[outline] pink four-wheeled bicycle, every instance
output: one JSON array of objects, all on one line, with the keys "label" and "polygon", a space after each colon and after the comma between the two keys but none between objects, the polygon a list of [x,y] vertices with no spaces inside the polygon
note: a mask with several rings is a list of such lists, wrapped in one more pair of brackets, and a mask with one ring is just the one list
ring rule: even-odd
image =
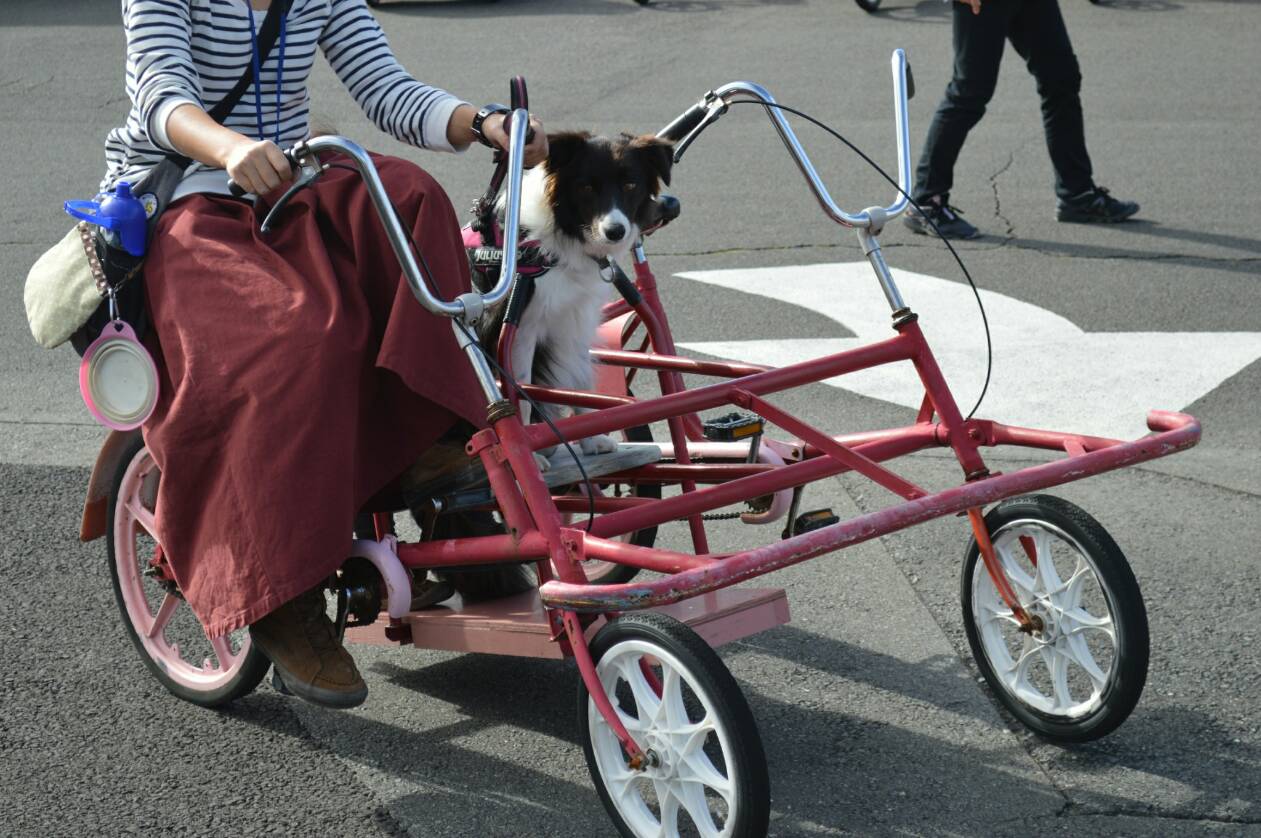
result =
[{"label": "pink four-wheeled bicycle", "polygon": [[[1128,442],[965,419],[883,257],[877,236],[906,207],[910,175],[905,58],[899,49],[892,57],[901,196],[891,205],[850,214],[837,207],[768,91],[741,81],[713,90],[661,132],[682,150],[735,101],[761,103],[827,216],[855,232],[891,309],[890,336],[875,344],[779,369],[678,357],[642,240],[633,247],[634,277],[615,277],[622,299],[609,305],[596,360],[603,366],[597,393],[514,386],[474,339],[472,327],[484,310],[505,300],[517,275],[518,211],[526,111],[512,113],[502,271],[493,290],[449,300],[435,298],[367,153],[343,137],[318,137],[289,152],[312,179],[322,171],[321,155],[339,154],[361,172],[415,297],[430,311],[447,317],[486,395],[487,425],[466,448],[479,479],[434,488],[406,502],[425,526],[416,544],[397,540],[391,510],[376,511],[331,586],[338,596],[338,619],[351,641],[575,660],[581,677],[578,702],[582,742],[593,782],[613,822],[624,835],[755,836],[766,832],[770,802],[768,770],[754,718],[735,680],[711,647],[787,622],[788,604],[782,589],[733,586],[771,571],[940,516],[966,515],[971,529],[960,585],[964,622],[976,663],[998,699],[1027,727],[1056,742],[1083,741],[1105,735],[1126,719],[1141,694],[1148,662],[1148,627],[1140,592],[1124,556],[1104,529],[1083,511],[1061,499],[1030,492],[1191,448],[1201,432],[1192,416],[1155,410],[1147,419],[1153,435]],[[92,477],[83,520],[83,539],[106,536],[118,602],[134,644],[154,675],[174,694],[201,705],[215,705],[250,693],[269,667],[245,632],[209,641],[201,633],[164,563],[153,509],[159,473],[137,434],[115,434],[105,442]],[[837,435],[806,423],[774,404],[775,393],[859,370],[898,362],[924,383],[923,405],[910,426]],[[456,600],[410,613],[412,570],[493,570],[533,564],[538,590],[490,601]],[[864,475],[897,501],[842,523],[827,510],[801,512],[803,490],[811,482],[848,472]],[[931,447],[950,447],[964,474],[959,486],[930,491],[896,474],[881,463]],[[706,530],[717,518],[754,526],[785,520],[781,539],[737,553],[711,552]],[[555,456],[553,468],[541,473],[532,453],[556,445],[556,434],[573,441],[601,432],[628,439],[612,454]],[[1000,475],[987,469],[980,450],[1001,444],[1061,452],[1061,458]],[[435,536],[443,517],[466,511],[493,511],[502,533],[454,539]],[[547,425],[520,422],[517,396],[587,409]],[[657,526],[686,521],[693,549],[682,553],[653,546]],[[628,385],[637,371],[655,373],[661,396],[636,399]],[[718,383],[687,389],[684,374],[716,378]],[[661,224],[678,215],[677,201],[662,199]],[[500,360],[510,357],[511,322],[500,339]],[[655,423],[667,430],[658,444],[647,430]],[[763,433],[769,423],[789,436],[777,439]]]}]

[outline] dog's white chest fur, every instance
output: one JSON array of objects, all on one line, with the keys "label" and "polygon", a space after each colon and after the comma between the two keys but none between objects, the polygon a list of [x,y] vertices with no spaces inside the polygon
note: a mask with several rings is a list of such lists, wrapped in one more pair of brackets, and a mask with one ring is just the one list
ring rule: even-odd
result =
[{"label": "dog's white chest fur", "polygon": [[[603,305],[613,297],[613,287],[601,278],[599,264],[585,252],[584,244],[557,231],[545,195],[545,174],[540,166],[528,174],[523,185],[521,224],[540,244],[541,250],[557,262],[547,272],[536,280],[534,292],[521,318],[513,344],[512,357],[514,375],[519,381],[570,390],[589,390],[593,387],[594,371],[589,352],[602,318]],[[615,449],[616,443],[611,438],[602,435],[581,441],[587,454]]]}]

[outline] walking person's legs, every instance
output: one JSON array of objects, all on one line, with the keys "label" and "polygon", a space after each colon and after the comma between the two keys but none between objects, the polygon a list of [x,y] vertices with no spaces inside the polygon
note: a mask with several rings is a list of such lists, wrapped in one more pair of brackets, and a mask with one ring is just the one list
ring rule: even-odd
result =
[{"label": "walking person's legs", "polygon": [[[975,15],[967,5],[952,3],[954,60],[953,76],[931,122],[917,169],[913,197],[942,233],[948,237],[967,238],[976,235],[976,229],[958,216],[948,205],[949,192],[953,184],[953,169],[968,134],[982,117],[995,89],[1012,10],[1009,2],[981,4],[980,13]],[[907,224],[914,232],[929,233],[932,228],[915,212],[907,216]]]},{"label": "walking person's legs", "polygon": [[1080,91],[1082,76],[1057,0],[1020,0],[1018,10],[1011,20],[1009,33],[1013,46],[1025,61],[1030,73],[1035,77],[1040,98],[1047,147],[1055,173],[1055,190],[1059,199],[1057,215],[1060,221],[1120,221],[1138,211],[1137,203],[1117,201],[1095,185],[1092,175],[1092,164],[1086,148]]}]

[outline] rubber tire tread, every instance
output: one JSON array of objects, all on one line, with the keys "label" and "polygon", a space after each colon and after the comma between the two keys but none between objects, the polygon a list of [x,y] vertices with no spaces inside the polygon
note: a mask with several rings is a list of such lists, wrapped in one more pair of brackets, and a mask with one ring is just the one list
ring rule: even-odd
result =
[{"label": "rubber tire tread", "polygon": [[985,656],[973,617],[971,598],[971,579],[980,554],[974,537],[969,541],[962,570],[960,594],[964,626],[974,660],[994,695],[1024,725],[1045,739],[1062,744],[1081,743],[1098,739],[1112,732],[1127,719],[1137,704],[1144,688],[1149,664],[1150,642],[1147,615],[1138,584],[1125,556],[1104,527],[1081,508],[1056,496],[1037,494],[1005,499],[985,516],[987,527],[993,535],[1006,524],[1019,519],[1043,520],[1056,526],[1075,539],[1089,552],[1101,579],[1113,597],[1113,622],[1118,628],[1117,675],[1108,686],[1099,707],[1090,715],[1071,722],[1064,722],[1021,703],[1002,686]]},{"label": "rubber tire tread", "polygon": [[[602,574],[588,579],[589,584],[623,584],[632,580],[641,569],[630,565],[615,565]],[[630,543],[636,546],[651,548],[654,544],[658,533],[658,526],[654,525],[631,533]],[[650,428],[646,424],[625,429],[625,435],[628,442],[650,443],[655,441]],[[639,484],[634,487],[634,497],[660,499],[662,496],[662,484]]]},{"label": "rubber tire tread", "polygon": [[[618,642],[635,638],[655,642],[676,657],[691,671],[722,717],[730,735],[732,747],[743,778],[736,791],[740,819],[731,838],[762,838],[768,831],[771,798],[769,776],[765,753],[755,719],[737,682],[716,652],[694,630],[677,620],[657,612],[639,612],[622,615],[607,623],[589,644],[593,662],[596,666],[609,648]],[[589,694],[581,677],[578,683],[578,725],[588,769],[602,802],[622,836],[637,838],[617,811],[600,776],[594,755],[588,722]]]},{"label": "rubber tire tread", "polygon": [[252,645],[240,670],[228,683],[217,689],[209,691],[198,691],[177,683],[170,678],[145,650],[136,630],[129,618],[125,602],[122,595],[114,541],[114,528],[117,502],[121,483],[126,471],[144,447],[143,440],[138,434],[125,450],[116,473],[112,477],[108,501],[106,541],[109,569],[115,598],[125,630],[140,657],[154,677],[172,694],[195,705],[211,708],[221,706],[249,694],[259,685],[270,669],[270,662],[262,652]]}]

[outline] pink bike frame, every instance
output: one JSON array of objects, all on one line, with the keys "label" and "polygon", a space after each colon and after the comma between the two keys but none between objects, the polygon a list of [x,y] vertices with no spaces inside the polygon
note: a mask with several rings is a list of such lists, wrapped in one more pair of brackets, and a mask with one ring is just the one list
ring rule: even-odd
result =
[{"label": "pink bike frame", "polygon": [[[644,401],[533,389],[541,398],[601,408],[556,421],[557,429],[570,441],[664,420],[669,426],[676,461],[595,478],[595,482],[679,484],[684,492],[669,498],[595,498],[598,516],[587,529],[565,526],[563,514],[585,511],[587,498],[552,496],[531,454],[556,443],[547,425],[523,425],[513,409],[492,410],[491,427],[473,436],[468,452],[480,458],[510,534],[399,545],[398,556],[407,567],[430,568],[529,560],[538,561],[541,594],[555,638],[568,644],[599,708],[633,759],[640,751],[603,699],[587,649],[582,617],[661,606],[724,587],[943,515],[968,512],[988,568],[1001,594],[1022,624],[1028,620],[998,567],[979,510],[985,504],[1166,455],[1195,445],[1201,432],[1197,420],[1184,414],[1153,410],[1147,424],[1156,435],[1130,442],[963,419],[913,313],[896,318],[894,336],[874,344],[778,369],[691,360],[668,353],[596,353],[616,364],[657,370],[664,396]],[[769,545],[732,554],[712,554],[707,551],[702,513],[850,471],[862,474],[901,499],[893,506]],[[911,426],[831,437],[774,405],[767,396],[809,383],[890,363],[910,363],[925,388],[924,406]],[[726,404],[750,410],[798,437],[789,447],[795,461],[778,466],[753,463],[694,463],[689,459],[685,418]],[[966,477],[962,485],[931,493],[880,465],[884,461],[937,445],[951,448]],[[990,474],[978,449],[1001,444],[1064,452],[1064,458],[1005,474]],[[615,537],[673,520],[689,520],[696,554],[626,544]],[[609,585],[588,585],[580,563],[590,558],[666,573],[651,581]],[[654,294],[652,303],[636,307],[657,349],[673,348]],[[707,375],[730,376],[730,380],[690,390],[682,388],[681,370]],[[645,261],[636,265],[640,288],[655,290]]]}]

